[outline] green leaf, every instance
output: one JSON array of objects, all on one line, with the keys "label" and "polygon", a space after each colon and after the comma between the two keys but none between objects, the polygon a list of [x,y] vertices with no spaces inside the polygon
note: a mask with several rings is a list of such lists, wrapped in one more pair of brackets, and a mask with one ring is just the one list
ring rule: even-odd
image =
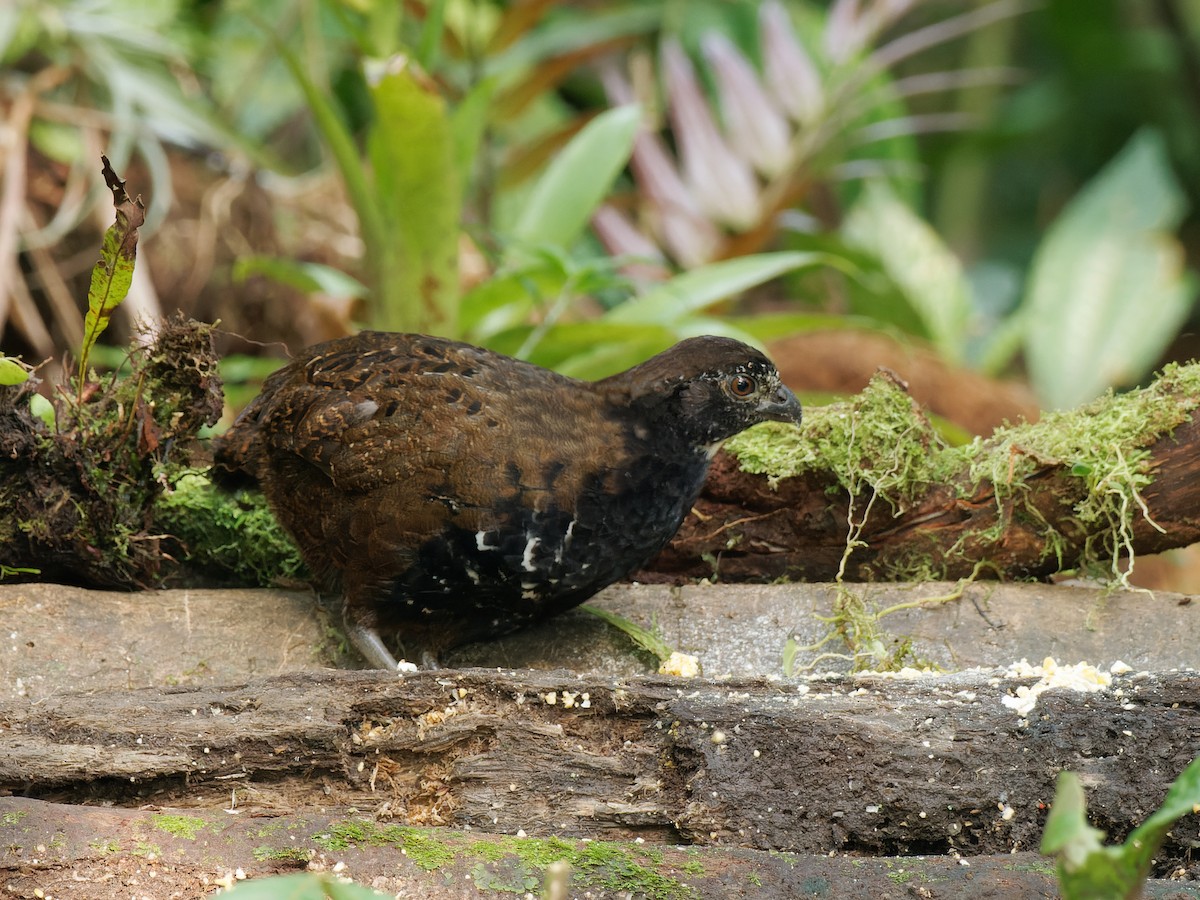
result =
[{"label": "green leaf", "polygon": [[839,265],[837,258],[821,253],[795,252],[780,252],[751,255],[706,265],[681,274],[650,290],[639,298],[618,306],[605,315],[605,320],[613,323],[674,325],[686,317],[724,299],[792,270],[824,264]]},{"label": "green leaf", "polygon": [[630,105],[611,109],[593,119],[556,156],[534,187],[511,234],[512,244],[507,262],[518,266],[525,260],[530,249],[545,243],[568,249],[583,231],[596,208],[608,193],[617,176],[629,160],[640,118],[638,106]]},{"label": "green leaf", "polygon": [[29,379],[30,371],[19,360],[4,356],[0,358],[0,386],[11,386],[24,383]]},{"label": "green leaf", "polygon": [[342,881],[323,874],[305,873],[256,879],[240,883],[224,895],[235,900],[376,900],[383,895],[366,887]]},{"label": "green leaf", "polygon": [[1072,408],[1102,393],[1107,387],[1133,384],[1149,372],[1186,317],[1195,296],[1195,282],[1185,272],[1185,253],[1173,234],[1186,212],[1185,197],[1172,173],[1162,138],[1154,131],[1144,131],[1135,136],[1119,155],[1072,200],[1049,230],[1036,253],[1022,314],[1026,357],[1031,378],[1043,402],[1050,407]]},{"label": "green leaf", "polygon": [[278,283],[295,288],[306,293],[321,293],[329,296],[358,298],[366,295],[367,289],[361,282],[338,269],[322,264],[278,257],[260,256],[240,257],[234,264],[231,277],[235,283],[241,283],[256,275],[268,278]]},{"label": "green leaf", "polygon": [[1195,813],[1200,807],[1200,757],[1192,761],[1171,785],[1161,807],[1129,835],[1123,847],[1123,852],[1127,863],[1144,877],[1149,871],[1152,860],[1169,831],[1181,817]]},{"label": "green leaf", "polygon": [[884,181],[873,181],[864,185],[863,192],[846,219],[842,231],[847,244],[873,256],[921,323],[929,337],[944,357],[952,361],[961,361],[967,338],[966,332],[970,308],[969,288],[959,261],[928,223],[915,214]]},{"label": "green leaf", "polygon": [[30,411],[33,416],[41,420],[49,428],[53,429],[56,421],[56,414],[54,406],[47,398],[40,394],[34,392],[29,399]]},{"label": "green leaf", "polygon": [[488,78],[476,83],[456,105],[450,118],[454,144],[454,156],[460,185],[465,186],[469,184],[489,120],[490,108],[497,85],[496,78]]},{"label": "green leaf", "polygon": [[138,229],[144,224],[145,208],[140,196],[132,200],[126,194],[124,184],[113,171],[107,158],[102,156],[102,173],[113,195],[115,222],[105,231],[100,260],[93,269],[88,295],[88,311],[85,318],[83,343],[80,349],[79,368],[79,380],[81,388],[86,378],[88,360],[92,346],[108,326],[111,315],[126,297],[132,282],[138,237]]},{"label": "green leaf", "polygon": [[1041,849],[1044,854],[1058,856],[1059,883],[1064,900],[1131,900],[1140,896],[1153,859],[1169,831],[1179,819],[1194,812],[1200,805],[1200,757],[1191,763],[1171,786],[1162,805],[1119,846],[1103,846],[1104,833],[1087,823],[1085,800],[1078,776],[1067,771],[1060,774],[1053,804],[1046,822]]},{"label": "green leaf", "polygon": [[412,62],[395,57],[370,86],[376,116],[366,142],[373,173],[373,190],[380,207],[387,238],[382,257],[374,325],[391,330],[455,334],[458,287],[457,259],[461,197],[455,153],[455,143],[445,102],[433,83]]},{"label": "green leaf", "polygon": [[381,206],[351,133],[326,95],[307,74],[301,61],[276,35],[268,23],[252,16],[259,28],[267,34],[274,50],[286,66],[303,95],[314,123],[339,171],[349,200],[355,211],[364,245],[364,257],[370,273],[369,278],[373,302],[379,304],[379,293],[385,277],[384,270],[392,248]]}]

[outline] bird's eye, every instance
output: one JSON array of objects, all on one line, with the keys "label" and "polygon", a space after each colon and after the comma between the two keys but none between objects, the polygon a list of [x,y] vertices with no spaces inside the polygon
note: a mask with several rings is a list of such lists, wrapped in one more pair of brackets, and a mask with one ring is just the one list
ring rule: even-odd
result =
[{"label": "bird's eye", "polygon": [[756,388],[756,382],[752,377],[742,374],[738,374],[730,377],[728,383],[729,389],[733,396],[740,398],[745,398],[753,394]]}]

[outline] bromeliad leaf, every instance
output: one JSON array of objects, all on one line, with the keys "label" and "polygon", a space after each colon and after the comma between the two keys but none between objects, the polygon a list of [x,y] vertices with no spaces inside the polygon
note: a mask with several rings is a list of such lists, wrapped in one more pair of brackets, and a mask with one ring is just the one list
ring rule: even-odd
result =
[{"label": "bromeliad leaf", "polygon": [[112,314],[128,294],[133,277],[139,228],[144,224],[145,208],[140,195],[131,200],[125,190],[125,184],[114,172],[106,156],[102,156],[102,171],[107,185],[112,192],[115,211],[115,222],[105,233],[100,260],[93,270],[88,296],[88,309],[79,361],[79,382],[81,390],[86,377],[88,361],[91,349],[107,327]]}]

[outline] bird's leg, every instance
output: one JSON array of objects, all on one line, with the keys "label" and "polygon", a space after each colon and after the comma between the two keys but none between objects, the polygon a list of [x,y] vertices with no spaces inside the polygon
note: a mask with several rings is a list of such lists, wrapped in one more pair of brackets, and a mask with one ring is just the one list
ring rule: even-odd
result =
[{"label": "bird's leg", "polygon": [[394,672],[398,669],[399,663],[383,642],[375,626],[360,620],[350,609],[345,609],[343,613],[344,628],[348,637],[355,648],[372,667],[388,670]]}]

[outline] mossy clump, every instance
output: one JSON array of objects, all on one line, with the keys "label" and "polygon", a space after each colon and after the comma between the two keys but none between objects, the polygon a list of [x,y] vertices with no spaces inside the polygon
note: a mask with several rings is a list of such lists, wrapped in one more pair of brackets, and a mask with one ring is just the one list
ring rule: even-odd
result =
[{"label": "mossy clump", "polygon": [[403,850],[407,858],[425,870],[439,869],[457,860],[478,860],[473,872],[489,889],[505,891],[531,891],[541,880],[546,868],[555,862],[564,861],[570,865],[573,882],[583,888],[596,888],[659,900],[684,900],[698,896],[692,887],[656,870],[663,862],[662,855],[652,848],[636,851],[621,843],[602,841],[577,842],[554,838],[503,838],[492,841],[470,840],[461,832],[442,835],[409,826],[380,825],[365,818],[335,822],[326,830],[312,837],[315,844],[330,852],[339,852],[355,846],[391,846]]},{"label": "mossy clump", "polygon": [[190,816],[174,814],[157,814],[151,817],[151,823],[154,828],[176,837],[180,837],[189,840],[194,840],[199,832],[211,826],[205,819]]},{"label": "mossy clump", "polygon": [[[1169,365],[1149,387],[1121,394],[1110,393],[1079,409],[1045,413],[1037,423],[1005,426],[990,436],[952,447],[941,440],[925,415],[894,378],[878,374],[861,394],[849,401],[808,410],[802,428],[767,423],[743,433],[725,444],[744,471],[767,475],[774,483],[785,478],[814,474],[849,493],[856,504],[868,497],[885,500],[895,513],[936,485],[952,485],[963,498],[993,491],[997,504],[1014,503],[1040,522],[1048,554],[1063,546],[1064,536],[1024,500],[1030,474],[1054,466],[1079,482],[1062,517],[1087,534],[1082,565],[1106,562],[1119,579],[1118,559],[1132,554],[1131,529],[1136,515],[1151,517],[1140,495],[1153,478],[1150,464],[1151,446],[1184,422],[1200,404],[1200,364]],[[1004,539],[1001,529],[994,534],[977,536],[985,543]],[[1072,568],[1080,564],[1079,559],[1059,561]]]},{"label": "mossy clump", "polygon": [[[1140,494],[1153,481],[1150,447],[1188,420],[1200,403],[1200,363],[1169,366],[1148,387],[1125,393],[1109,393],[1080,409],[1045,413],[1037,423],[1001,428],[989,438],[946,452],[955,470],[968,472],[966,483],[990,482],[999,503],[1018,496],[1026,490],[1026,477],[1047,466],[1057,466],[1078,480],[1079,489],[1071,516],[1088,535],[1082,559],[1085,566],[1106,561],[1115,579],[1124,581],[1118,565],[1121,556],[1133,559],[1132,524],[1136,516],[1152,517]],[[1045,527],[1051,546],[1059,536],[1048,522]]]},{"label": "mossy clump", "polygon": [[938,454],[945,446],[928,418],[895,377],[880,373],[852,400],[806,410],[804,424],[800,427],[779,423],[764,423],[728,440],[724,448],[738,459],[742,471],[766,475],[771,482],[812,473],[834,478],[836,484],[854,496],[869,490],[896,508],[939,479]]},{"label": "mossy clump", "polygon": [[189,470],[178,477],[155,504],[155,522],[160,531],[173,535],[182,545],[184,557],[190,566],[211,577],[230,579],[241,585],[268,586],[276,583],[307,579],[307,570],[295,545],[273,516],[263,495],[255,490],[226,491],[215,486],[203,471]]},{"label": "mossy clump", "polygon": [[129,588],[156,584],[164,559],[161,536],[151,526],[153,503],[175,472],[186,465],[199,428],[215,423],[223,405],[211,326],[180,318],[164,323],[150,345],[131,349],[128,370],[63,384],[39,415],[33,402],[38,379],[0,386],[0,534],[7,570],[38,570],[41,576],[90,585]]}]

